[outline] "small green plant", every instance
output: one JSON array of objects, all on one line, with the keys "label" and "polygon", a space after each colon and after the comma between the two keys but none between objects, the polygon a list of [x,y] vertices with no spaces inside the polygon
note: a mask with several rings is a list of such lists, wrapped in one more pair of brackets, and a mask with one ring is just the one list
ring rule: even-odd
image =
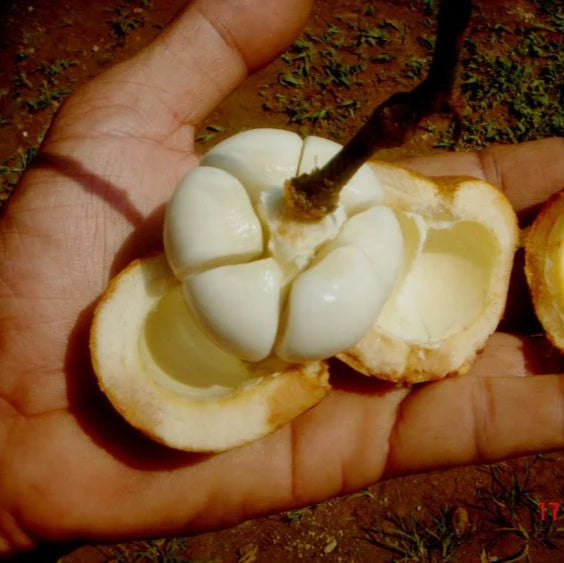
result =
[{"label": "small green plant", "polygon": [[282,73],[278,76],[278,82],[283,86],[288,87],[303,88],[304,84],[303,80],[298,76],[290,72]]},{"label": "small green plant", "polygon": [[15,163],[13,159],[5,161],[0,166],[0,176],[19,175],[25,171],[37,154],[37,146],[29,146],[26,150],[19,153]]},{"label": "small green plant", "polygon": [[131,544],[120,544],[114,547],[109,554],[108,562],[115,563],[140,563],[146,561],[162,563],[195,563],[183,555],[188,546],[188,541],[183,538],[171,538],[169,539],[157,539],[138,542]]},{"label": "small green plant", "polygon": [[461,532],[455,525],[454,517],[456,510],[441,506],[439,513],[435,515],[428,515],[425,519],[412,515],[404,517],[395,514],[388,517],[386,524],[365,528],[367,542],[401,557],[403,561],[417,561],[426,562],[437,561],[446,562],[451,561],[457,550],[467,538],[468,530]]},{"label": "small green plant", "polygon": [[509,561],[517,561],[529,554],[531,544],[539,544],[552,550],[564,548],[564,529],[561,525],[564,517],[560,516],[554,520],[548,517],[542,520],[539,499],[530,486],[531,468],[543,458],[537,457],[523,468],[522,473],[517,473],[509,464],[501,463],[483,468],[490,476],[489,486],[480,488],[476,491],[476,504],[472,507],[482,513],[480,520],[485,532],[492,535],[492,544],[509,537],[516,539],[520,545],[516,551],[503,559]]},{"label": "small green plant", "polygon": [[37,153],[37,146],[30,146],[25,150],[20,152],[15,156],[0,163],[0,207],[7,200],[17,183],[20,177],[30,164]]},{"label": "small green plant", "polygon": [[425,59],[414,57],[405,63],[404,73],[408,78],[413,79],[417,79],[421,78],[423,70],[427,63],[427,59]]},{"label": "small green plant", "polygon": [[[285,66],[279,72],[276,82],[288,92],[270,91],[270,84],[264,84],[259,94],[264,98],[262,105],[263,111],[286,114],[289,124],[296,124],[301,135],[322,134],[339,140],[344,125],[362,108],[356,92],[363,87],[369,63],[388,63],[394,58],[389,52],[377,52],[394,41],[399,42],[400,26],[396,21],[385,19],[373,27],[360,17],[356,19],[346,15],[337,15],[334,22],[329,22],[325,29],[317,33],[308,30],[280,57]],[[366,9],[367,15],[375,15],[374,9]],[[378,81],[379,77],[370,77]]]},{"label": "small green plant", "polygon": [[372,492],[369,488],[366,488],[351,494],[346,497],[349,499],[364,498],[368,498],[371,500],[375,500],[374,494]]},{"label": "small green plant", "polygon": [[43,75],[49,79],[53,80],[60,75],[69,68],[78,64],[78,61],[74,59],[58,59],[51,63],[44,62],[39,65],[38,69]]},{"label": "small green plant", "polygon": [[354,84],[359,84],[358,75],[367,67],[363,64],[359,64],[347,65],[342,63],[337,60],[329,60],[324,67],[325,72],[328,79],[329,83],[338,86],[343,86],[347,88]]},{"label": "small green plant", "polygon": [[423,0],[423,6],[424,10],[428,13],[430,13],[434,12],[436,3],[436,0]]},{"label": "small green plant", "polygon": [[145,23],[145,18],[139,10],[132,9],[126,2],[123,2],[111,10],[114,15],[109,22],[113,35],[116,37],[118,44],[123,44],[128,35],[140,28],[144,27]]},{"label": "small green plant", "polygon": [[39,96],[33,99],[29,99],[25,102],[27,106],[29,113],[35,113],[45,109],[62,100],[70,93],[70,89],[66,87],[58,88],[51,88],[47,82],[43,81],[40,87]]},{"label": "small green plant", "polygon": [[432,53],[434,51],[435,45],[435,39],[431,37],[425,36],[418,36],[417,38],[417,42],[426,50]]},{"label": "small green plant", "polygon": [[209,124],[205,126],[205,131],[196,137],[196,142],[205,143],[215,138],[217,134],[222,132],[226,129],[219,125],[213,124]]},{"label": "small green plant", "polygon": [[282,519],[286,521],[291,523],[295,523],[299,522],[306,517],[312,516],[311,515],[313,507],[309,506],[303,508],[289,511],[283,514]]},{"label": "small green plant", "polygon": [[534,0],[538,8],[541,13],[547,16],[555,31],[560,33],[564,33],[564,7],[559,0]]},{"label": "small green plant", "polygon": [[20,62],[24,61],[30,57],[35,53],[35,48],[31,47],[27,47],[27,48],[22,47],[14,54],[14,58],[16,62]]},{"label": "small green plant", "polygon": [[[560,136],[564,134],[564,93],[561,82],[564,71],[564,54],[558,45],[562,43],[554,38],[554,33],[541,21],[533,26],[520,24],[511,27],[496,24],[485,29],[492,40],[478,42],[471,36],[464,41],[465,56],[462,60],[461,79],[461,89],[467,109],[463,117],[460,135],[455,138],[453,129],[440,132],[436,146],[466,150],[482,148],[493,142],[514,143],[550,136]],[[505,41],[512,35],[515,41]]]},{"label": "small green plant", "polygon": [[386,44],[390,41],[387,34],[384,30],[379,27],[374,27],[364,31],[362,31],[357,35],[356,40],[357,45],[382,46]]},{"label": "small green plant", "polygon": [[392,61],[395,58],[389,53],[384,53],[370,57],[370,62],[375,63],[384,63]]}]

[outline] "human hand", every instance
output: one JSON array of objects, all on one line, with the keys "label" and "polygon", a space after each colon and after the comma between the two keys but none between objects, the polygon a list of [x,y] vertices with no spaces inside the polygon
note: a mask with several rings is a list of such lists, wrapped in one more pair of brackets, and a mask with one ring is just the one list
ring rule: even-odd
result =
[{"label": "human hand", "polygon": [[[532,340],[496,334],[468,376],[418,386],[410,390],[367,380],[334,363],[334,390],[326,400],[275,434],[247,446],[218,455],[187,454],[166,449],[143,438],[116,415],[95,384],[89,360],[88,336],[93,306],[109,279],[131,260],[160,246],[163,207],[179,178],[198,161],[193,148],[194,126],[252,70],[265,64],[291,41],[305,20],[310,5],[296,0],[231,2],[208,0],[194,3],[153,44],[130,61],[103,74],[72,96],[60,111],[36,161],[5,210],[0,225],[0,553],[31,548],[37,540],[112,540],[179,533],[229,525],[260,514],[313,503],[400,473],[485,461],[564,446],[564,389],[559,376],[515,377],[561,370],[548,364]],[[463,174],[486,177],[503,188],[519,209],[533,205],[564,185],[563,141],[555,140],[485,151],[482,155],[457,154],[405,163],[430,174]],[[525,411],[534,411],[534,418],[523,417]]]}]

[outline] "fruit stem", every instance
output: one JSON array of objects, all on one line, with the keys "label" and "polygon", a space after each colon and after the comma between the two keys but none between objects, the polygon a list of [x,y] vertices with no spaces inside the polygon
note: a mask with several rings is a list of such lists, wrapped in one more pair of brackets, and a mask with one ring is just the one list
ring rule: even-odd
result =
[{"label": "fruit stem", "polygon": [[305,221],[318,221],[337,208],[341,190],[360,167],[379,149],[402,145],[408,136],[425,116],[441,111],[452,111],[455,115],[455,125],[459,126],[458,117],[450,102],[463,35],[469,21],[471,10],[471,0],[442,0],[439,8],[436,43],[428,77],[410,91],[395,93],[375,108],[370,117],[338,153],[321,168],[316,168],[310,173],[300,175],[287,181],[285,187],[286,209],[293,218]]}]

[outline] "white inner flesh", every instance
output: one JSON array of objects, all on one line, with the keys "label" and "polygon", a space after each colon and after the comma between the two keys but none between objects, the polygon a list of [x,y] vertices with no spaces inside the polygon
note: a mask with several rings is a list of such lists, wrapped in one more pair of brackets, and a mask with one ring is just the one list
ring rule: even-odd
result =
[{"label": "white inner flesh", "polygon": [[[400,269],[403,241],[394,212],[379,205],[382,197],[382,187],[369,165],[362,166],[341,192],[341,203],[335,211],[318,222],[295,221],[286,215],[283,192],[285,181],[316,166],[323,166],[339,149],[341,145],[315,136],[302,141],[297,135],[284,131],[263,129],[243,132],[217,145],[203,159],[201,165],[187,174],[171,198],[165,223],[165,246],[167,258],[176,276],[184,285],[189,306],[216,342],[241,359],[253,362],[264,360],[277,348],[281,358],[291,362],[326,358],[343,351],[357,342],[373,323],[392,289]],[[351,246],[357,250],[356,277],[350,271],[338,275],[331,269],[331,279],[312,273],[322,271],[315,264],[323,257],[316,254],[340,252],[322,250],[328,241],[338,239],[347,219],[352,221],[336,247]],[[246,275],[249,265],[271,259],[279,265],[281,277],[277,291],[259,287],[261,283],[270,283],[266,276]],[[283,303],[290,292],[292,296],[286,326],[279,326]],[[303,275],[299,291],[292,292],[290,286]],[[317,303],[314,313],[308,301]]]},{"label": "white inner flesh", "polygon": [[479,317],[485,308],[494,264],[499,248],[493,236],[486,228],[475,222],[463,221],[453,223],[450,228],[429,228],[424,232],[413,218],[404,217],[401,221],[406,247],[413,252],[402,282],[398,285],[378,317],[377,326],[394,336],[409,341],[430,343],[439,341],[467,327]]},{"label": "white inner flesh", "polygon": [[337,350],[345,350],[359,341],[372,325],[382,305],[384,296],[374,269],[366,255],[359,247],[349,245],[336,248],[296,278],[288,298],[286,318],[277,350],[279,357],[291,361],[297,361],[330,357]]},{"label": "white inner flesh", "polygon": [[352,245],[362,250],[370,260],[378,283],[378,292],[383,300],[387,299],[396,283],[404,261],[404,247],[403,234],[398,220],[395,213],[390,208],[383,206],[374,206],[353,216],[344,223],[338,235],[324,246],[316,257],[316,261],[336,248],[347,245]]},{"label": "white inner flesh", "polygon": [[257,372],[251,372],[243,361],[224,351],[209,339],[196,319],[185,303],[179,283],[168,291],[159,301],[147,317],[144,331],[141,335],[140,349],[145,359],[144,363],[161,385],[179,394],[196,398],[214,398],[228,394],[257,376]]},{"label": "white inner flesh", "polygon": [[277,330],[280,305],[281,273],[278,265],[271,257],[247,263],[225,266],[208,270],[190,277],[184,282],[185,295],[190,303],[198,303],[197,311],[200,319],[220,345],[240,358],[249,361],[256,362],[267,357],[272,349]]},{"label": "white inner flesh", "polygon": [[189,274],[204,268],[246,261],[260,256],[263,248],[261,225],[254,211],[245,188],[235,177],[220,169],[203,166],[198,166],[186,174],[177,187],[167,208],[164,230],[164,240],[167,257],[170,265],[178,279],[182,279]]},{"label": "white inner flesh", "polygon": [[201,160],[200,165],[214,167],[224,170],[239,180],[245,187],[252,202],[256,202],[263,190],[269,191],[273,187],[282,186],[285,180],[296,175],[303,144],[302,140],[296,133],[278,129],[262,128],[245,131],[228,138],[212,148]]},{"label": "white inner flesh", "polygon": [[262,193],[257,206],[257,210],[268,236],[267,252],[278,262],[283,274],[283,284],[290,283],[297,274],[307,268],[319,247],[337,235],[346,218],[344,210],[340,207],[319,221],[307,223],[286,218],[284,211],[284,202],[283,189],[279,187]]}]

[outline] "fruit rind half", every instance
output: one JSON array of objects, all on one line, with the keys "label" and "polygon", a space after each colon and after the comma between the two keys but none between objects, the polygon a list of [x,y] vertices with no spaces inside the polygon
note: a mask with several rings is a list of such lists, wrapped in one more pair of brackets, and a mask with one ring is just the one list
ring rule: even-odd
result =
[{"label": "fruit rind half", "polygon": [[[514,255],[518,239],[517,219],[512,206],[502,192],[489,183],[478,179],[462,177],[445,177],[427,178],[415,172],[382,162],[372,162],[372,167],[383,187],[384,205],[388,205],[398,214],[418,216],[412,227],[416,231],[416,223],[423,222],[435,232],[435,239],[456,229],[466,230],[466,242],[449,242],[448,236],[444,237],[443,259],[451,262],[450,270],[445,266],[445,271],[461,276],[457,261],[470,271],[477,265],[479,270],[475,279],[484,285],[483,299],[474,301],[480,304],[480,310],[472,311],[472,301],[465,307],[471,312],[459,324],[441,334],[437,331],[428,338],[421,337],[422,330],[411,329],[402,335],[390,327],[397,311],[389,310],[402,288],[401,280],[370,331],[355,346],[336,356],[360,373],[399,383],[410,384],[442,378],[447,375],[464,373],[469,369],[476,355],[497,326],[504,310]],[[442,302],[440,291],[435,291],[435,302],[456,320],[456,286],[451,286],[449,296],[454,305],[448,307]],[[432,264],[443,265],[441,254],[434,248],[428,252],[426,270],[441,278],[440,273],[432,270]],[[411,243],[414,255],[422,254],[423,243]],[[422,290],[418,302],[426,302],[432,291]],[[429,278],[422,277],[420,281],[428,284],[429,290],[435,290]],[[404,306],[407,316],[414,307]],[[480,257],[480,247],[484,247],[484,258]],[[461,290],[461,304],[466,295]],[[472,283],[467,289],[473,291]]]},{"label": "fruit rind half", "polygon": [[[173,448],[189,451],[222,451],[257,439],[276,430],[321,400],[330,389],[326,362],[312,362],[305,364],[277,364],[273,366],[253,366],[237,359],[216,348],[203,333],[191,334],[196,325],[188,310],[178,312],[183,305],[180,284],[173,275],[163,254],[159,253],[133,262],[111,281],[95,312],[90,341],[92,362],[100,386],[118,412],[132,425],[153,439]],[[187,349],[185,361],[181,359],[182,345],[190,340],[205,346],[200,356],[197,348]],[[171,325],[170,330],[165,326],[169,320]]]},{"label": "fruit rind half", "polygon": [[530,228],[525,241],[525,271],[535,311],[538,318],[552,344],[560,350],[564,351],[564,239],[564,189],[548,199]]}]

